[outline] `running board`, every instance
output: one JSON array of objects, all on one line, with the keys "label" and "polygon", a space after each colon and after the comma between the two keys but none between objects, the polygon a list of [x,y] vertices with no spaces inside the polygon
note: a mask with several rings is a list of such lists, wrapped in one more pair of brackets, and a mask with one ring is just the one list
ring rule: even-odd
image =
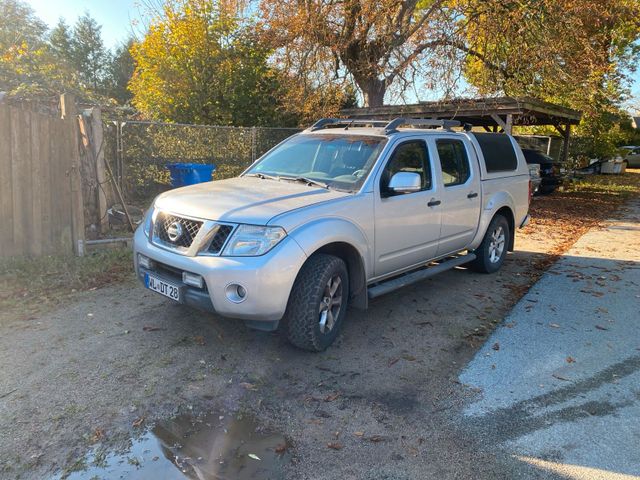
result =
[{"label": "running board", "polygon": [[477,256],[473,253],[469,253],[461,256],[451,258],[435,265],[418,270],[378,283],[373,286],[368,288],[368,297],[371,299],[388,293],[413,283],[420,281],[461,265],[473,261]]}]

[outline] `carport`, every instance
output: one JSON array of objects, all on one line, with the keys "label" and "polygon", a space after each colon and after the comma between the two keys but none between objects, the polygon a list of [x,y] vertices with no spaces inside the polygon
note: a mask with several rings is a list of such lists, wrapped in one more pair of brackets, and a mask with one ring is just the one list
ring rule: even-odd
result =
[{"label": "carport", "polygon": [[581,112],[559,105],[528,97],[497,97],[493,98],[464,99],[430,102],[423,102],[416,104],[372,107],[345,109],[341,111],[342,115],[352,118],[372,118],[389,119],[405,116],[415,118],[448,119],[454,119],[480,127],[490,132],[502,132],[511,133],[514,126],[536,126],[551,125],[561,134],[563,141],[561,157],[563,161],[567,160],[572,125],[578,125],[582,116]]}]

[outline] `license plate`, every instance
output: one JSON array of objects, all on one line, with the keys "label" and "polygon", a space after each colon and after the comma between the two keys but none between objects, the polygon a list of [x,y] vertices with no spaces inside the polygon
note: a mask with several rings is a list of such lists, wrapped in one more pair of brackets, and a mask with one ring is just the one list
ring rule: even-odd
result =
[{"label": "license plate", "polygon": [[180,288],[172,284],[160,279],[153,276],[148,273],[145,273],[145,286],[149,289],[161,294],[175,301],[179,302],[181,301],[180,294]]}]

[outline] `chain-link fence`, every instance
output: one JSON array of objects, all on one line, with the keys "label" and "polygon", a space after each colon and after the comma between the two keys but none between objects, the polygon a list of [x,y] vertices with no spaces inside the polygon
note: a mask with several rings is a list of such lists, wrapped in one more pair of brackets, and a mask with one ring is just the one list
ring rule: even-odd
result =
[{"label": "chain-link fence", "polygon": [[167,164],[176,162],[214,164],[216,168],[214,175],[215,179],[229,178],[238,175],[257,158],[281,141],[300,130],[291,128],[240,127],[210,126],[134,121],[110,122],[105,125],[105,153],[113,168],[115,175],[127,202],[139,203],[143,204],[159,193],[170,188],[169,172],[166,168]]}]

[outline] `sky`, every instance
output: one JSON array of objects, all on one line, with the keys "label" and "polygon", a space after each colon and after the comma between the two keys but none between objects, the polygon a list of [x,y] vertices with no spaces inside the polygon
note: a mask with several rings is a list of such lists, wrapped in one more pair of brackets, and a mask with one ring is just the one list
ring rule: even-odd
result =
[{"label": "sky", "polygon": [[[69,25],[73,25],[78,17],[86,11],[102,26],[103,38],[107,47],[112,48],[117,46],[126,40],[133,33],[142,33],[141,26],[144,22],[144,3],[157,3],[152,0],[27,0],[40,18],[51,26],[55,25],[60,17],[64,18]],[[633,105],[640,109],[640,69],[632,75],[632,99],[626,103],[630,112]],[[640,115],[640,111],[636,111],[635,115]]]},{"label": "sky", "polygon": [[102,35],[106,46],[110,48],[116,47],[125,41],[136,27],[131,24],[139,23],[143,9],[141,0],[27,0],[28,4],[33,8],[38,17],[51,26],[55,25],[60,17],[64,18],[68,25],[73,25],[78,17],[83,15],[87,11],[102,27]]}]

